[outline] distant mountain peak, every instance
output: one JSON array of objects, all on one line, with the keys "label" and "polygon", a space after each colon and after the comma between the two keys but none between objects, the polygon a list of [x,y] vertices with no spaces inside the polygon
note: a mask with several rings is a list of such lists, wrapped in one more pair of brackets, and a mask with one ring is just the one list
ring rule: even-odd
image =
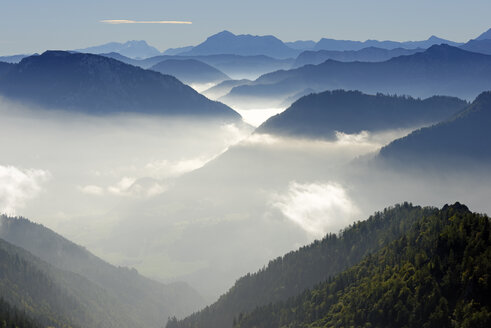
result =
[{"label": "distant mountain peak", "polygon": [[451,46],[445,43],[441,43],[443,44],[437,44],[433,45],[430,47],[424,52],[422,53],[427,54],[437,55],[446,54],[464,54],[469,52],[453,46]]},{"label": "distant mountain peak", "polygon": [[124,43],[112,42],[96,46],[94,46],[82,49],[78,49],[75,51],[80,52],[98,54],[116,52],[127,57],[134,58],[146,58],[160,55],[160,51],[154,47],[149,45],[145,40],[129,40]]},{"label": "distant mountain peak", "polygon": [[124,43],[123,46],[127,47],[132,46],[149,46],[147,42],[144,40],[131,40]]},{"label": "distant mountain peak", "polygon": [[434,35],[432,35],[428,38],[428,41],[445,40]]},{"label": "distant mountain peak", "polygon": [[246,56],[259,55],[264,55],[276,58],[291,58],[298,55],[300,51],[288,47],[279,39],[271,35],[262,35],[240,34],[236,35],[226,30],[225,30],[207,38],[204,42],[194,47],[190,50],[179,54],[182,55],[189,55],[193,56],[198,55],[207,55],[230,54]]},{"label": "distant mountain peak", "polygon": [[224,30],[211,36],[208,38],[219,37],[232,37],[236,35],[231,32],[227,30]]},{"label": "distant mountain peak", "polygon": [[488,30],[477,37],[476,40],[480,40],[491,39],[491,28],[489,29]]}]

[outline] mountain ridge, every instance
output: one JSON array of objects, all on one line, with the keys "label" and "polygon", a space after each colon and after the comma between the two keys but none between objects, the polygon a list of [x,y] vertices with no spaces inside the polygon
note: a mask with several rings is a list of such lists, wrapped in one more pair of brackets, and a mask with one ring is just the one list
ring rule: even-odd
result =
[{"label": "mountain ridge", "polygon": [[381,94],[373,95],[364,94],[358,91],[335,90],[304,96],[295,102],[283,112],[270,118],[256,129],[256,133],[264,133],[291,136],[306,137],[335,138],[337,132],[349,134],[355,134],[365,131],[372,132],[426,125],[435,123],[445,119],[464,109],[468,104],[464,101],[457,98],[438,96],[422,99],[415,99],[410,97],[390,96]]},{"label": "mountain ridge", "polygon": [[80,276],[103,289],[111,296],[118,299],[119,306],[124,306],[127,312],[135,322],[145,322],[149,325],[156,327],[161,324],[171,315],[181,316],[198,308],[203,302],[198,293],[185,284],[179,283],[165,285],[143,277],[134,269],[113,266],[92,254],[84,248],[68,240],[42,225],[36,224],[24,218],[14,218],[0,215],[0,238],[11,244],[21,248],[43,261],[56,268]]},{"label": "mountain ridge", "polygon": [[359,90],[365,93],[375,94],[380,93],[406,95],[425,98],[435,95],[451,95],[468,100],[472,100],[480,93],[491,88],[491,56],[467,51],[446,45],[440,45],[431,47],[425,51],[411,55],[395,57],[383,62],[338,62],[330,59],[318,65],[308,65],[294,69],[277,71],[263,75],[250,84],[233,88],[230,93],[221,99],[227,103],[234,105],[239,102],[258,106],[262,103],[272,107],[281,103],[281,99],[285,99],[305,89],[312,89],[317,92],[336,89]]},{"label": "mountain ridge", "polygon": [[482,93],[462,112],[438,124],[417,130],[405,137],[396,140],[381,149],[377,159],[393,163],[402,164],[410,159],[412,163],[420,165],[430,165],[464,167],[473,162],[485,165],[491,163],[491,145],[487,136],[488,127],[491,122],[491,90]]},{"label": "mountain ridge", "polygon": [[173,77],[126,64],[117,60],[98,55],[75,53],[60,51],[47,51],[41,55],[24,58],[20,63],[15,65],[0,77],[0,94],[9,99],[39,106],[49,109],[69,110],[101,115],[114,113],[133,112],[148,114],[171,115],[194,115],[202,117],[217,118],[228,120],[240,120],[240,115],[225,105],[208,99],[182,83]]}]

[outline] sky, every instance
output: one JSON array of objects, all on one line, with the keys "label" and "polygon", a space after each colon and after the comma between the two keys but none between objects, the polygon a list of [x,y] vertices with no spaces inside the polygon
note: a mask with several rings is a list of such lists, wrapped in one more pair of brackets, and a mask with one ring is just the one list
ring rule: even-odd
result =
[{"label": "sky", "polygon": [[[387,39],[403,41],[425,39],[432,35],[456,41],[468,41],[491,27],[489,16],[491,9],[491,0],[411,0],[292,0],[181,0],[177,1],[147,0],[132,1],[128,0],[0,0],[0,55],[41,52],[47,49],[76,49],[112,41],[145,40],[160,50],[175,47],[198,44],[214,33],[227,30],[237,34],[274,35],[285,41],[304,40],[312,39],[316,41],[323,37],[357,40],[376,39]],[[185,21],[193,24],[106,24],[101,20],[167,21]]]}]

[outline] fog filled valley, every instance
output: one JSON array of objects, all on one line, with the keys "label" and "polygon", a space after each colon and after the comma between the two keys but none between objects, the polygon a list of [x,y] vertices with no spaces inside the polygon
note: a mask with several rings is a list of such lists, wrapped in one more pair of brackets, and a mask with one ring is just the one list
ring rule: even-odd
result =
[{"label": "fog filled valley", "polygon": [[468,42],[460,43],[433,37],[418,42],[332,40],[284,42],[272,36],[236,35],[225,30],[194,46],[160,51],[143,41],[115,42],[83,49],[48,51],[39,54],[0,57],[0,256],[0,323],[5,327],[187,327],[191,328],[288,327],[485,327],[491,324],[490,282],[491,256],[489,219],[491,188],[491,29]]}]

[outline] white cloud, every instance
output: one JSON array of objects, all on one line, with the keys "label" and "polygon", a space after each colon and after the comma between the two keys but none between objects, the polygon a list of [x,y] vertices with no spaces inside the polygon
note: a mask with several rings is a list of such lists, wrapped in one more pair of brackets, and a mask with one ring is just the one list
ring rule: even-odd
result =
[{"label": "white cloud", "polygon": [[17,209],[24,206],[26,201],[36,196],[42,189],[41,184],[47,180],[50,176],[49,172],[37,169],[29,169],[25,170],[17,168],[13,166],[0,166],[0,211],[7,214],[14,215]]},{"label": "white cloud", "polygon": [[364,144],[369,143],[371,135],[368,131],[361,131],[360,133],[354,134],[347,134],[342,132],[336,131],[335,133],[337,142],[341,144]]},{"label": "white cloud", "polygon": [[162,21],[164,20],[158,21],[138,21],[132,20],[118,19],[115,19],[111,20],[103,20],[99,21],[102,23],[111,24],[192,24],[192,22],[188,21]]},{"label": "white cloud", "polygon": [[100,195],[104,194],[104,189],[101,187],[94,185],[86,185],[88,186],[79,187],[80,191],[81,191],[86,194],[96,195]]},{"label": "white cloud", "polygon": [[130,187],[135,183],[136,179],[131,177],[122,177],[119,182],[112,186],[108,187],[108,191],[111,193],[118,195],[124,195],[128,193]]},{"label": "white cloud", "polygon": [[352,222],[359,213],[359,211],[352,201],[343,187],[336,183],[324,183],[320,184],[316,183],[303,184],[292,182],[289,186],[287,193],[283,195],[275,195],[273,205],[279,209],[288,218],[298,225],[308,233],[316,238],[320,238],[329,232],[337,232]]},{"label": "white cloud", "polygon": [[145,171],[148,176],[159,178],[171,178],[179,176],[183,174],[200,168],[206,164],[210,159],[208,158],[198,157],[198,158],[179,160],[180,161],[163,160],[159,160],[153,161],[149,163],[145,166]]}]

